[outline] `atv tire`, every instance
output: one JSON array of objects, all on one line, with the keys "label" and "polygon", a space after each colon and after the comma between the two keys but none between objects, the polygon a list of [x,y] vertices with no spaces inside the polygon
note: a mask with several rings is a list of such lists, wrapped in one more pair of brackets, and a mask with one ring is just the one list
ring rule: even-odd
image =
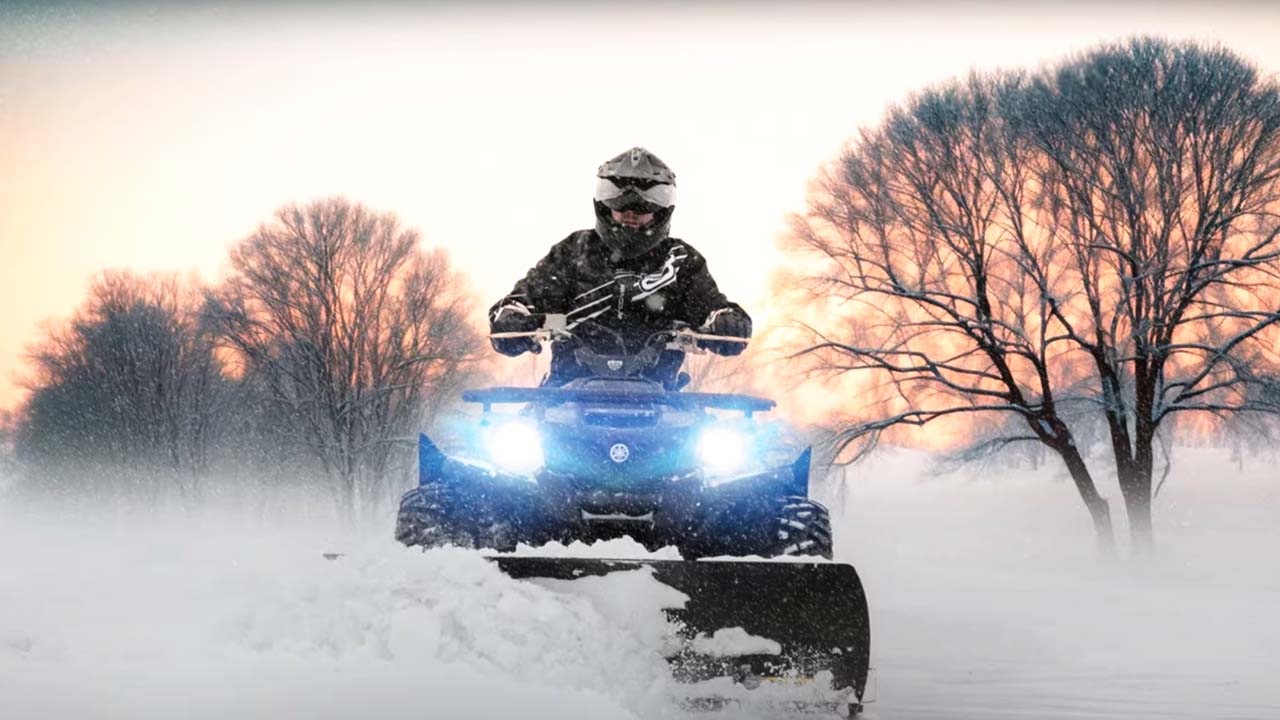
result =
[{"label": "atv tire", "polygon": [[729,506],[714,515],[703,525],[690,534],[688,541],[679,545],[681,554],[688,559],[724,556],[757,556],[766,557],[789,556],[818,556],[830,559],[832,555],[832,536],[828,510],[822,505],[802,496],[755,497]]},{"label": "atv tire", "polygon": [[450,545],[458,547],[476,549],[484,548],[505,551],[514,550],[516,545],[512,528],[506,523],[496,521],[489,513],[479,513],[475,523],[458,522],[448,516],[452,513],[466,514],[469,509],[463,508],[449,486],[442,483],[429,483],[413,489],[402,496],[395,534],[396,539],[407,546],[420,546],[425,549]]},{"label": "atv tire", "polygon": [[776,543],[771,556],[820,556],[830,560],[833,556],[831,527],[828,508],[808,498],[793,496],[785,496],[776,499],[775,520]]},{"label": "atv tire", "polygon": [[395,536],[398,541],[408,546],[420,546],[426,548],[454,545],[464,547],[474,547],[474,542],[470,533],[449,523],[445,516],[445,508],[448,504],[446,488],[439,484],[433,483],[414,488],[402,496],[397,521]]}]

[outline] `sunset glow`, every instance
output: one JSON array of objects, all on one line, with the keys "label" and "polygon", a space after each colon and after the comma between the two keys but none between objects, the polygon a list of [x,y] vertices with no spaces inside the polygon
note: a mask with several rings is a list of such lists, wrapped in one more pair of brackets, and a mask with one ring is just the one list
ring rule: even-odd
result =
[{"label": "sunset glow", "polygon": [[21,4],[0,9],[0,237],[6,261],[0,265],[0,408],[18,402],[23,349],[38,338],[41,323],[66,317],[81,302],[90,277],[107,268],[193,272],[216,282],[230,247],[284,204],[339,193],[421,230],[426,245],[446,248],[476,292],[476,317],[557,240],[590,223],[590,190],[595,166],[626,147],[643,144],[676,168],[681,189],[672,231],[702,251],[725,292],[748,307],[760,328],[786,321],[769,289],[788,215],[803,209],[805,184],[856,132],[913,91],[980,68],[1033,67],[1110,39],[1143,31],[1224,43],[1270,72],[1280,68],[1274,37],[1280,10],[1259,5],[1155,8],[1017,9],[1007,4],[893,11],[881,7],[829,5],[630,9],[625,6],[381,6],[362,10],[288,5],[264,11],[232,4],[148,10],[134,5],[81,8]]}]

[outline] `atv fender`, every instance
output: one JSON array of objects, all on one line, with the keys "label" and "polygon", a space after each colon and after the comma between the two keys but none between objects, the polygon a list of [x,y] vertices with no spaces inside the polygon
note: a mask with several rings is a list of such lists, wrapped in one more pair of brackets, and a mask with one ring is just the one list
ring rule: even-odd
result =
[{"label": "atv fender", "polygon": [[800,497],[809,497],[809,470],[811,459],[811,448],[807,448],[793,463],[776,467],[766,471],[738,477],[710,481],[707,486],[707,492],[727,502],[748,498],[793,496]]}]

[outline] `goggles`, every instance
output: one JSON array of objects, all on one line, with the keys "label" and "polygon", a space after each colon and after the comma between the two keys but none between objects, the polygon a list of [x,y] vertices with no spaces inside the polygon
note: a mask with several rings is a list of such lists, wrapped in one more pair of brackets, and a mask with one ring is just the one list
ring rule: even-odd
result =
[{"label": "goggles", "polygon": [[670,184],[658,184],[643,189],[634,185],[619,185],[607,178],[598,178],[595,193],[595,199],[611,209],[620,209],[641,202],[660,208],[668,208],[674,205],[675,199],[675,186]]}]

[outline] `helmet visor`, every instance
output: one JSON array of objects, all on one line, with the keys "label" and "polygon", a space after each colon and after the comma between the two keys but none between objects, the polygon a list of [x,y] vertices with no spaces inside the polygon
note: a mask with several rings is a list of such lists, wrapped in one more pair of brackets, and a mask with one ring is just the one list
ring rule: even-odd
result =
[{"label": "helmet visor", "polygon": [[617,209],[646,204],[656,209],[671,208],[675,202],[675,186],[668,184],[657,184],[644,189],[630,184],[619,185],[609,178],[598,178],[595,194],[595,199],[611,209]]}]

